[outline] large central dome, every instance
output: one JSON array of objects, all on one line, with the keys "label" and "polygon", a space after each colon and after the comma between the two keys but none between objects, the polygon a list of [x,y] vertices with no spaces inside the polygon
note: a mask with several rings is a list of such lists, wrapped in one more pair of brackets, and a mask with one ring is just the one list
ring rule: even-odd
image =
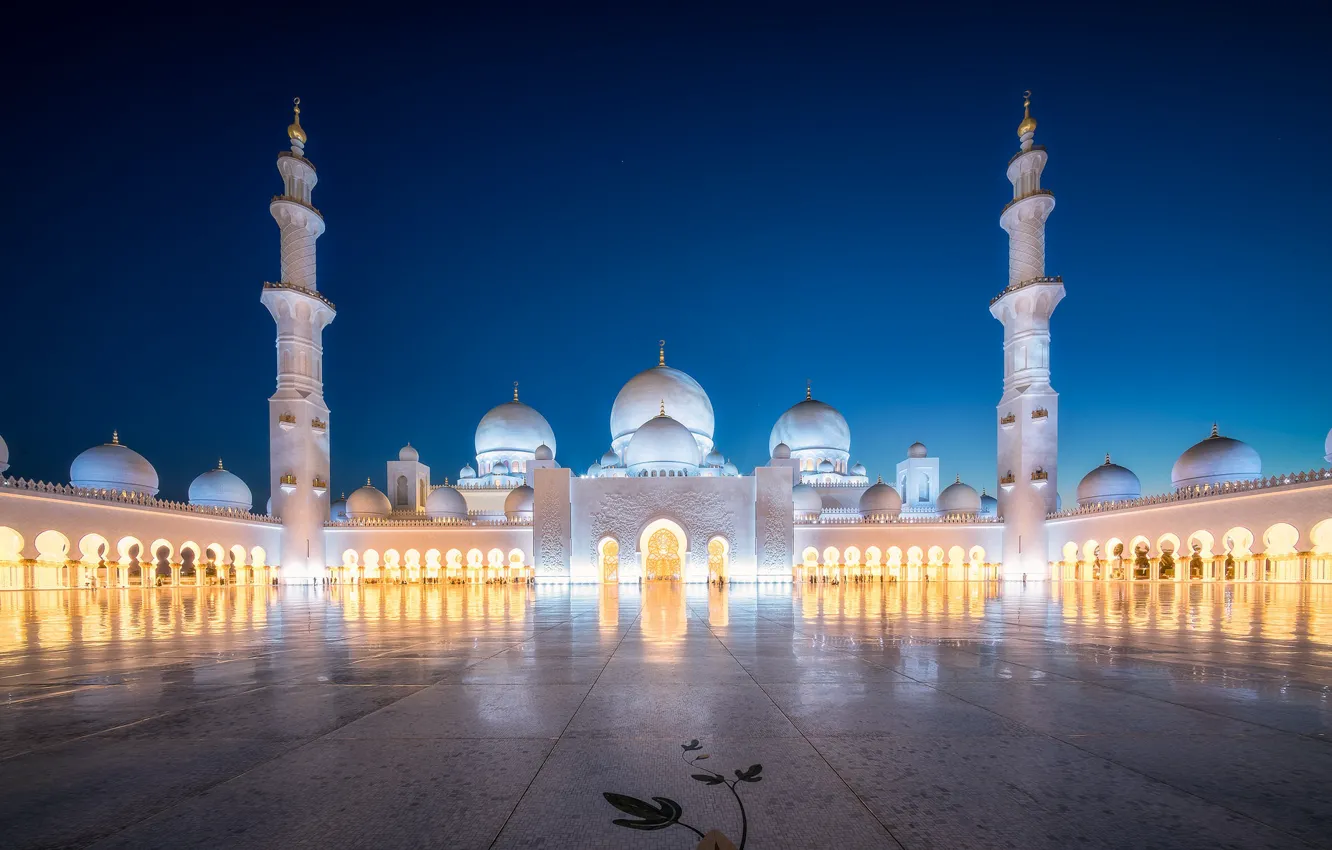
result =
[{"label": "large central dome", "polygon": [[535,409],[515,399],[497,406],[487,412],[478,425],[475,434],[475,448],[478,456],[491,452],[535,453],[537,448],[544,444],[551,450],[553,457],[556,446],[555,436],[546,419]]},{"label": "large central dome", "polygon": [[770,453],[779,444],[785,443],[793,453],[814,451],[832,452],[844,454],[849,453],[850,443],[849,426],[840,412],[826,403],[809,397],[788,409],[778,420],[770,433]]},{"label": "large central dome", "polygon": [[699,383],[686,373],[665,365],[663,353],[657,366],[638,373],[623,386],[614,400],[610,421],[613,449],[621,454],[636,430],[659,414],[663,403],[671,418],[683,425],[693,434],[702,455],[713,448],[714,412],[710,400]]}]

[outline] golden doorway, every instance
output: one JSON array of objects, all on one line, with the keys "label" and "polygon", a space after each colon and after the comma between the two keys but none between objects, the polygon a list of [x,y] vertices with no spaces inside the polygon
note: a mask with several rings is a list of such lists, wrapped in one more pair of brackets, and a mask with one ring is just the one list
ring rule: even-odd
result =
[{"label": "golden doorway", "polygon": [[679,539],[669,528],[660,528],[649,537],[646,561],[646,579],[651,580],[679,580],[681,576],[681,564]]},{"label": "golden doorway", "polygon": [[725,562],[726,544],[719,538],[715,538],[708,542],[708,556],[709,580],[713,581],[726,578]]},{"label": "golden doorway", "polygon": [[618,583],[619,549],[618,541],[614,539],[607,539],[601,546],[601,562],[602,582],[607,583]]}]

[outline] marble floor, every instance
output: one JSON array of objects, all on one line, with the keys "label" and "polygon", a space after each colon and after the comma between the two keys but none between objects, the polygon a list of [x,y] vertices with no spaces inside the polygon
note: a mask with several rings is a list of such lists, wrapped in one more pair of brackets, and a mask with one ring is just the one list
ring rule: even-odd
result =
[{"label": "marble floor", "polygon": [[[495,587],[194,588],[0,593],[0,847],[694,848],[712,828],[751,848],[1332,847],[1332,587],[1272,585],[932,585],[801,586]],[[663,827],[652,830],[616,826],[615,819]]]}]

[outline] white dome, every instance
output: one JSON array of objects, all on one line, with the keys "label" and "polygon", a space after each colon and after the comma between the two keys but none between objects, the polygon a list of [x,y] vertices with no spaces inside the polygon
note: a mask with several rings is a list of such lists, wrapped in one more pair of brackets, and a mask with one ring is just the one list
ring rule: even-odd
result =
[{"label": "white dome", "polygon": [[391,512],[392,506],[387,496],[368,482],[367,484],[357,489],[348,497],[346,511],[348,517],[352,519],[379,518],[385,517]]},{"label": "white dome", "polygon": [[914,442],[908,449],[908,458],[925,458],[927,455],[927,448],[922,442]]},{"label": "white dome", "polygon": [[630,469],[657,466],[672,467],[677,466],[698,467],[700,460],[700,453],[698,444],[690,430],[682,423],[670,416],[657,415],[640,426],[634,433],[624,453],[625,465]]},{"label": "white dome", "polygon": [[446,485],[434,489],[428,494],[425,507],[427,516],[432,519],[466,519],[468,515],[466,502],[462,494],[452,487]]},{"label": "white dome", "polygon": [[598,462],[593,462],[589,467],[587,471],[587,477],[598,477],[602,471],[603,467]]},{"label": "white dome", "polygon": [[832,473],[834,470],[834,465],[831,460],[824,459],[817,464],[817,472],[824,474]]},{"label": "white dome", "polygon": [[895,488],[880,481],[869,487],[862,494],[859,501],[859,510],[865,518],[884,516],[899,516],[902,507],[901,499]]},{"label": "white dome", "polygon": [[797,484],[792,489],[794,508],[794,513],[797,518],[801,517],[816,516],[823,510],[823,500],[819,493],[811,486],[804,484]]},{"label": "white dome", "polygon": [[[7,445],[2,437],[0,437],[0,473],[4,472],[8,469],[9,453]],[[1329,440],[1332,440],[1332,436],[1330,436]]]},{"label": "white dome", "polygon": [[785,443],[792,452],[807,450],[830,450],[844,453],[849,452],[850,444],[849,427],[844,417],[834,408],[818,400],[808,398],[789,408],[778,420],[770,433],[770,453],[781,443]]},{"label": "white dome", "polygon": [[855,463],[850,469],[850,474],[857,476],[866,476],[867,472],[866,467],[861,463]]},{"label": "white dome", "polygon": [[398,456],[399,461],[415,462],[419,461],[419,452],[409,443],[399,451]]},{"label": "white dome", "polygon": [[230,471],[224,469],[220,460],[218,467],[207,471],[194,479],[188,490],[188,499],[190,504],[216,507],[233,508],[248,511],[252,508],[253,503],[251,491],[244,481]]},{"label": "white dome", "polygon": [[608,449],[606,453],[602,455],[599,464],[601,468],[614,468],[621,465],[621,457],[612,449]]},{"label": "white dome", "polygon": [[138,453],[119,443],[117,434],[113,434],[113,442],[91,448],[78,455],[71,465],[70,478],[73,486],[94,489],[120,490],[155,496],[159,488],[159,478],[153,466]]},{"label": "white dome", "polygon": [[734,463],[727,459],[723,466],[723,473],[728,476],[738,476],[739,472],[738,468]]},{"label": "white dome", "polygon": [[658,416],[663,405],[667,413],[694,435],[702,447],[711,448],[714,434],[714,410],[709,398],[699,383],[686,373],[663,364],[638,373],[623,386],[614,400],[610,420],[610,427],[613,447],[622,453],[629,438],[637,429]]},{"label": "white dome", "polygon": [[995,497],[989,495],[983,491],[980,498],[980,508],[979,515],[983,517],[997,517],[998,501]]},{"label": "white dome", "polygon": [[535,460],[540,461],[549,461],[553,460],[554,456],[552,449],[543,442],[535,451]]},{"label": "white dome", "polygon": [[499,451],[534,453],[537,448],[544,444],[550,449],[553,459],[556,449],[556,441],[552,430],[545,418],[533,408],[519,401],[515,400],[498,405],[487,412],[478,425],[475,434],[475,447],[477,455]]},{"label": "white dome", "polygon": [[504,511],[508,519],[531,519],[534,507],[534,489],[528,486],[523,485],[513,489],[506,497],[504,504]]},{"label": "white dome", "polygon": [[476,471],[470,464],[466,464],[460,471],[458,476],[459,480],[473,479],[476,478]]},{"label": "white dome", "polygon": [[1219,435],[1214,425],[1209,437],[1191,447],[1180,456],[1172,470],[1172,485],[1176,488],[1254,479],[1261,476],[1261,459],[1255,449],[1240,441]]},{"label": "white dome", "polygon": [[510,472],[509,464],[503,460],[494,464],[491,469],[491,474],[496,475],[508,475]]},{"label": "white dome", "polygon": [[773,459],[789,459],[791,456],[791,449],[785,442],[779,442],[776,446],[772,447],[770,454]]},{"label": "white dome", "polygon": [[329,520],[335,522],[344,522],[348,519],[347,512],[347,501],[344,495],[344,497],[334,501],[330,504],[330,513]]},{"label": "white dome", "polygon": [[981,505],[979,494],[970,486],[961,482],[960,478],[944,489],[937,498],[936,505],[939,511],[946,514],[970,514],[979,513]]},{"label": "white dome", "polygon": [[725,459],[723,455],[715,449],[707,453],[703,460],[702,465],[709,467],[722,467],[725,463]]},{"label": "white dome", "polygon": [[1080,507],[1106,502],[1115,502],[1136,499],[1141,496],[1141,487],[1139,479],[1131,470],[1111,462],[1108,454],[1105,463],[1092,470],[1082,479],[1077,488],[1077,502]]}]

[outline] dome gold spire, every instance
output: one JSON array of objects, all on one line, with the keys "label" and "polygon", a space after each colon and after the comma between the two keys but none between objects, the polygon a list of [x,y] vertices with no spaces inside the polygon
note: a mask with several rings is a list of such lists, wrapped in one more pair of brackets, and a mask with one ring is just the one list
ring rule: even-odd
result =
[{"label": "dome gold spire", "polygon": [[1017,134],[1020,137],[1028,133],[1033,133],[1037,127],[1037,121],[1030,115],[1031,91],[1029,90],[1024,93],[1024,117],[1017,129]]},{"label": "dome gold spire", "polygon": [[661,339],[659,342],[659,366],[666,366],[664,355],[665,340]]},{"label": "dome gold spire", "polygon": [[812,380],[807,379],[806,400],[812,400]]},{"label": "dome gold spire", "polygon": [[518,392],[519,382],[514,380],[513,385],[513,399],[514,403],[519,401],[519,396]]},{"label": "dome gold spire", "polygon": [[1110,453],[1107,452],[1105,456],[1105,465],[1111,465],[1111,457]]},{"label": "dome gold spire", "polygon": [[223,464],[222,457],[221,459],[219,456],[217,469],[221,470],[224,469]]},{"label": "dome gold spire", "polygon": [[298,142],[303,146],[307,141],[307,136],[300,123],[300,98],[296,97],[293,101],[294,119],[287,129],[289,138],[294,142]]},{"label": "dome gold spire", "polygon": [[660,417],[666,417],[667,415],[665,408],[664,399],[662,399],[660,406],[660,411],[658,415]]},{"label": "dome gold spire", "polygon": [[118,433],[118,429],[113,431],[113,435],[111,443],[113,445],[119,445]]},{"label": "dome gold spire", "polygon": [[1219,438],[1218,424],[1215,421],[1212,426],[1210,435],[1209,439]]}]

